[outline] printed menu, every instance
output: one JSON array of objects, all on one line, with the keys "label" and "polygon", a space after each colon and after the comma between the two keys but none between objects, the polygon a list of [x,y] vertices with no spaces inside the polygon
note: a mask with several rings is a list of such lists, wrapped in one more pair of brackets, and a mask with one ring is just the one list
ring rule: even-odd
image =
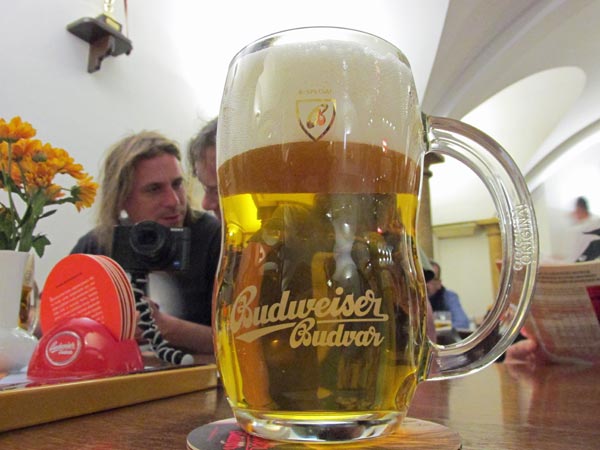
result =
[{"label": "printed menu", "polygon": [[559,363],[600,363],[600,259],[588,262],[550,265],[541,265],[529,316],[524,331],[532,338],[536,340],[549,360]]}]

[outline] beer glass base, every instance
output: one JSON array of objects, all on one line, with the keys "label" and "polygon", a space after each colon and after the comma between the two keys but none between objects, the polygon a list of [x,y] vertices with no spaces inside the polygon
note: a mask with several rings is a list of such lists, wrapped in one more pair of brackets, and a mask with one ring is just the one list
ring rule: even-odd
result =
[{"label": "beer glass base", "polygon": [[238,409],[233,411],[238,423],[243,430],[251,434],[270,440],[296,442],[300,441],[309,442],[334,443],[374,438],[389,434],[398,428],[405,414],[399,412],[377,413],[368,412],[364,413],[346,414],[333,417],[329,414],[325,414],[321,418],[317,413],[313,413],[311,418],[301,418],[307,413],[282,413],[272,414]]}]

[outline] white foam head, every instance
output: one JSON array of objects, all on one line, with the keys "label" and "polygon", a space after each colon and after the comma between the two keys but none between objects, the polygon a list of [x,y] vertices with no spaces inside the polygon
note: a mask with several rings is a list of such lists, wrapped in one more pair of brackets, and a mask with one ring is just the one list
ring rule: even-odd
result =
[{"label": "white foam head", "polygon": [[387,42],[368,34],[348,30],[316,28],[293,30],[269,37],[249,46],[237,55],[230,67],[219,115],[218,150],[219,164],[233,156],[250,149],[289,142],[308,141],[322,139],[330,141],[347,141],[386,146],[391,149],[406,151],[409,142],[418,141],[422,137],[420,116],[414,83],[408,62],[399,50]]}]

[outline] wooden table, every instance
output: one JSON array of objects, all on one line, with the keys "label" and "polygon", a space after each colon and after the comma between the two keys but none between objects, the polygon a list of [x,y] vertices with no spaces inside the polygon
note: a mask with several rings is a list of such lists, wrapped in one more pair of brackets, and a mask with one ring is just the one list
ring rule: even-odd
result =
[{"label": "wooden table", "polygon": [[[459,433],[462,439],[464,449],[516,449],[571,450],[600,448],[600,367],[546,366],[531,370],[524,366],[496,364],[476,374],[462,378],[439,382],[428,382],[420,385],[410,410],[409,416],[442,424]],[[221,389],[214,388],[203,391],[18,430],[0,434],[0,449],[76,449],[80,450],[185,449],[187,434],[202,424],[232,416]]]}]

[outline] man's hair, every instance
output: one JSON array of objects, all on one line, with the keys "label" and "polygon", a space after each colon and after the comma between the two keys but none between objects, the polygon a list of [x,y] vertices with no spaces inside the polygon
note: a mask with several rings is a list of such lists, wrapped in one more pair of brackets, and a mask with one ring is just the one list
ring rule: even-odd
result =
[{"label": "man's hair", "polygon": [[196,162],[201,161],[205,161],[206,159],[207,150],[212,147],[216,147],[216,138],[218,117],[216,117],[204,125],[197,135],[190,140],[188,151],[188,162],[195,177],[196,175]]},{"label": "man's hair", "polygon": [[588,203],[586,198],[582,196],[576,198],[576,207],[580,208],[587,212],[589,211]]},{"label": "man's hair", "polygon": [[[181,155],[177,144],[157,132],[147,131],[142,132],[128,136],[119,141],[108,150],[100,175],[101,183],[100,198],[96,232],[99,244],[106,252],[111,253],[113,230],[114,226],[118,224],[124,205],[132,190],[136,165],[141,160],[147,160],[165,154],[173,155],[180,162]],[[186,214],[186,218],[190,216],[189,205]]]}]

